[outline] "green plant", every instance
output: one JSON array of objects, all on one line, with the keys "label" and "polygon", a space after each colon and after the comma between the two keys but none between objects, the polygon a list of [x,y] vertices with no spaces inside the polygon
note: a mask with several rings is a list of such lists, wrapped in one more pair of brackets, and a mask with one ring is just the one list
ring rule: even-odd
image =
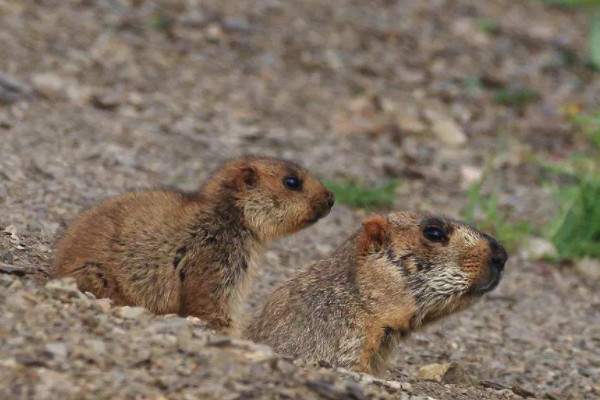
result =
[{"label": "green plant", "polygon": [[351,181],[325,181],[325,186],[334,193],[337,202],[342,203],[354,208],[363,208],[367,209],[380,208],[390,208],[394,205],[395,190],[399,183],[398,181],[390,181],[376,187],[368,188]]},{"label": "green plant", "polygon": [[584,115],[573,117],[573,122],[581,128],[583,132],[587,135],[591,142],[600,150],[600,112],[594,115]]},{"label": "green plant", "polygon": [[564,192],[562,196],[563,212],[554,220],[553,233],[551,239],[555,246],[561,259],[588,257],[600,258],[600,179],[596,178],[586,178],[577,185]]},{"label": "green plant", "polygon": [[473,184],[466,192],[469,201],[463,212],[463,216],[466,221],[475,225],[484,232],[488,232],[497,238],[509,251],[514,250],[518,243],[527,236],[531,235],[533,229],[530,221],[520,221],[516,223],[509,222],[509,214],[501,210],[498,203],[498,196],[499,190],[495,189],[490,195],[486,196],[482,195],[482,187],[486,179],[487,172],[480,181]]},{"label": "green plant", "polygon": [[153,16],[149,24],[149,25],[152,29],[161,30],[169,30],[173,25],[173,19],[165,15],[160,15],[158,14]]},{"label": "green plant", "polygon": [[503,89],[498,91],[495,96],[495,101],[500,104],[507,106],[512,107],[519,109],[524,109],[528,104],[540,99],[539,93],[532,89],[527,87],[519,87],[521,88],[507,89]]},{"label": "green plant", "polygon": [[571,183],[554,188],[560,205],[560,211],[545,230],[558,251],[558,259],[569,259],[585,257],[600,258],[600,158],[599,154],[600,146],[600,125],[597,116],[580,116],[576,121],[588,135],[597,148],[591,147],[586,152],[574,154],[560,162],[548,162],[541,159],[534,160],[552,174]]},{"label": "green plant", "polygon": [[490,34],[494,34],[498,32],[499,28],[498,29],[498,24],[495,20],[486,18],[479,18],[475,21],[479,29],[484,32]]},{"label": "green plant", "polygon": [[478,77],[470,75],[471,76],[466,76],[463,80],[463,85],[465,89],[469,92],[473,93],[478,92],[482,90],[482,86],[481,81]]},{"label": "green plant", "polygon": [[600,70],[600,0],[546,0],[547,4],[583,8],[590,10],[589,14],[591,15],[590,24],[590,30],[588,36],[588,44],[591,66],[596,70]]}]

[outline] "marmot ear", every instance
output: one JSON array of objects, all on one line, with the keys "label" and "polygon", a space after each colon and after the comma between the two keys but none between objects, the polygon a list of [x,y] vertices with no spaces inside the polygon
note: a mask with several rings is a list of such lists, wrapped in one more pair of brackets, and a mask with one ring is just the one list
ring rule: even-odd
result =
[{"label": "marmot ear", "polygon": [[251,187],[255,186],[257,182],[257,173],[254,167],[250,166],[243,166],[238,170],[236,175],[234,179],[235,185],[240,189]]},{"label": "marmot ear", "polygon": [[358,251],[363,254],[367,252],[371,249],[379,249],[385,246],[388,242],[388,222],[383,216],[376,215],[363,220],[362,227],[358,242]]}]

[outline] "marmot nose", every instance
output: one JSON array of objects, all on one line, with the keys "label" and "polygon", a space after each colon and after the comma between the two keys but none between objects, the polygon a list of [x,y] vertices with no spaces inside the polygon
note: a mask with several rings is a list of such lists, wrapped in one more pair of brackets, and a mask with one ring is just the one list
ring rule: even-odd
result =
[{"label": "marmot nose", "polygon": [[327,203],[329,208],[332,208],[335,202],[335,198],[334,194],[330,191],[327,191]]},{"label": "marmot nose", "polygon": [[504,248],[496,242],[495,245],[492,245],[492,253],[490,259],[490,266],[499,272],[503,271],[505,265],[508,259],[508,255]]}]

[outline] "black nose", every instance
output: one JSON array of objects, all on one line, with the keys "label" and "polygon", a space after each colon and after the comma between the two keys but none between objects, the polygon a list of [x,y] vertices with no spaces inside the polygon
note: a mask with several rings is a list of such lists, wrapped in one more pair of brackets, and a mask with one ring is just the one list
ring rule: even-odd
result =
[{"label": "black nose", "polygon": [[330,191],[327,191],[327,203],[329,208],[332,208],[335,202],[335,198],[334,194]]},{"label": "black nose", "polygon": [[502,272],[506,263],[508,259],[508,255],[506,251],[503,246],[498,243],[495,239],[491,238],[487,240],[489,240],[491,249],[490,264],[491,267],[499,272]]}]

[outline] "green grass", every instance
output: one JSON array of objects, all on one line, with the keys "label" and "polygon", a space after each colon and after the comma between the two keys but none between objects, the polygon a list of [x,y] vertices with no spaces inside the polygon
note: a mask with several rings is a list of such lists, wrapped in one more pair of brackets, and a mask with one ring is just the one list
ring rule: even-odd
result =
[{"label": "green grass", "polygon": [[552,242],[557,249],[557,260],[568,260],[587,257],[600,258],[600,112],[572,117],[571,122],[578,126],[589,140],[590,145],[582,150],[571,153],[569,157],[559,161],[549,161],[547,157],[535,156],[529,157],[528,162],[535,163],[543,168],[550,179],[550,188],[554,189],[560,210],[553,215],[549,215],[547,223],[538,223],[534,226],[529,221],[511,222],[510,209],[500,207],[498,201],[499,187],[495,187],[489,195],[483,195],[482,188],[490,172],[489,164],[482,179],[474,184],[467,190],[468,204],[463,211],[463,216],[466,221],[474,224],[484,231],[493,235],[509,249],[514,249],[526,236],[541,236]]},{"label": "green grass", "polygon": [[398,181],[391,181],[375,187],[366,187],[351,181],[325,181],[325,186],[334,193],[337,202],[348,205],[353,208],[371,209],[380,208],[392,208],[394,203],[395,195],[395,190],[399,183]]},{"label": "green grass", "polygon": [[600,149],[600,111],[599,113],[590,115],[583,115],[574,117],[573,120],[574,123],[579,126],[589,139],[596,148]]},{"label": "green grass", "polygon": [[172,27],[173,23],[173,21],[170,17],[162,15],[154,15],[149,23],[149,25],[152,29],[159,30],[167,30]]},{"label": "green grass", "polygon": [[498,29],[498,24],[495,20],[486,18],[478,18],[476,22],[478,28],[482,31],[488,34],[494,34],[498,32],[499,28]]},{"label": "green grass", "polygon": [[552,174],[567,179],[570,184],[556,187],[556,193],[560,206],[560,211],[545,229],[548,233],[548,237],[556,247],[559,260],[587,257],[600,258],[600,113],[574,117],[573,122],[580,127],[589,139],[590,145],[586,151],[573,154],[560,162],[549,162],[538,158],[536,162]]},{"label": "green grass", "polygon": [[512,107],[519,109],[524,109],[527,105],[540,99],[539,93],[532,89],[527,87],[521,87],[523,88],[508,89],[504,89],[500,90],[496,93],[495,98],[496,103],[500,104],[505,106]]},{"label": "green grass", "polygon": [[600,6],[600,0],[545,0],[545,3],[552,5],[564,6],[577,7],[584,7],[589,6],[593,7]]},{"label": "green grass", "polygon": [[492,235],[504,245],[508,251],[513,251],[524,238],[532,235],[533,227],[529,221],[520,221],[516,223],[510,223],[510,213],[501,209],[498,204],[498,197],[499,189],[497,188],[488,196],[483,195],[481,189],[486,178],[484,177],[481,181],[474,184],[467,190],[466,194],[469,200],[467,207],[464,209],[463,216],[467,222],[475,225],[481,230]]},{"label": "green grass", "polygon": [[563,206],[563,212],[555,219],[553,233],[551,239],[555,246],[561,259],[569,259],[587,257],[600,258],[600,179],[596,178],[583,179],[579,184],[563,192],[561,202]]},{"label": "green grass", "polygon": [[463,80],[463,85],[464,87],[468,92],[475,93],[482,90],[483,87],[479,78],[475,76],[466,76]]},{"label": "green grass", "polygon": [[590,67],[596,71],[600,71],[600,0],[545,0],[546,4],[568,7],[574,7],[579,8],[585,12],[590,16],[590,26],[587,40],[590,60]]}]

